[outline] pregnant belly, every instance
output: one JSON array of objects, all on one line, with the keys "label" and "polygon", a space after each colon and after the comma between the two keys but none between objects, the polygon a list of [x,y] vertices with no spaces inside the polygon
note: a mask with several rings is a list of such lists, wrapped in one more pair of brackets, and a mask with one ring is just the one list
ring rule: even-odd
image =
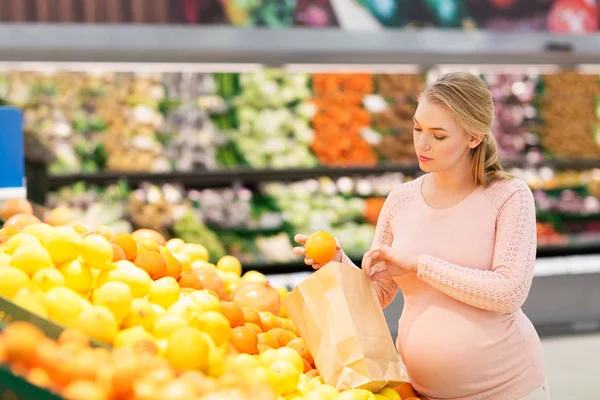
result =
[{"label": "pregnant belly", "polygon": [[520,375],[532,364],[532,355],[513,315],[500,314],[477,309],[457,302],[445,307],[430,304],[424,307],[412,307],[407,303],[399,321],[398,348],[406,367],[410,379],[416,390],[427,396],[443,398],[463,397],[491,389]]}]

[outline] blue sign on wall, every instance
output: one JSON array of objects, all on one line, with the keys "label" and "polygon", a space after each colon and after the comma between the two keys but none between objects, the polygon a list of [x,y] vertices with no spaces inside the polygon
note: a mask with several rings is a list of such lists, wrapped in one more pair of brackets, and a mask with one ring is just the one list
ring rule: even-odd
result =
[{"label": "blue sign on wall", "polygon": [[23,120],[22,113],[19,109],[12,107],[0,107],[0,200],[16,197],[25,197],[26,193],[25,188],[25,166],[24,151]]}]

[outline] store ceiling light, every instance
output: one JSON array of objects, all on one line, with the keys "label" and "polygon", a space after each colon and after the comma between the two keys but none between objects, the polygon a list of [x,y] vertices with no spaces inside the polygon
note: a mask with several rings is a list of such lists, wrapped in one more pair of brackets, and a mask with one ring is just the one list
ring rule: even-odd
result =
[{"label": "store ceiling light", "polygon": [[421,66],[414,64],[287,64],[283,66],[288,72],[305,73],[385,73],[408,74],[413,74],[421,72]]},{"label": "store ceiling light", "polygon": [[459,71],[467,71],[475,73],[483,73],[487,72],[494,73],[521,73],[532,74],[551,73],[560,71],[561,67],[556,64],[439,64],[434,67],[440,74]]},{"label": "store ceiling light", "polygon": [[264,68],[261,64],[239,63],[143,63],[131,63],[109,62],[105,63],[91,62],[0,62],[0,70],[22,70],[44,72],[49,72],[61,70],[85,72],[93,73],[116,72],[131,72],[150,73],[183,72],[211,73],[224,72],[251,72],[258,71]]}]

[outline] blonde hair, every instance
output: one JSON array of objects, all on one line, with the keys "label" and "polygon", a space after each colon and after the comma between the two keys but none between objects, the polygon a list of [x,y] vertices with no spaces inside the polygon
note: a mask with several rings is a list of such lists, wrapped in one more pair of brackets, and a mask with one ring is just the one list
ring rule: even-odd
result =
[{"label": "blonde hair", "polygon": [[482,79],[475,75],[465,72],[456,72],[444,75],[426,88],[421,95],[431,102],[442,105],[448,108],[456,120],[468,134],[482,138],[481,143],[471,151],[472,171],[476,184],[488,187],[500,180],[512,178],[505,172],[499,160],[498,147],[496,140],[491,131],[494,109],[491,93]]}]

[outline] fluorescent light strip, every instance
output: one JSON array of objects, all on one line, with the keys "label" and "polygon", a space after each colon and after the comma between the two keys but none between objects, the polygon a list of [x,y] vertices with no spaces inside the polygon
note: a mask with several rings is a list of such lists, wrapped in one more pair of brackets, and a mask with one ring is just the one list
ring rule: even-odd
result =
[{"label": "fluorescent light strip", "polygon": [[288,72],[305,73],[382,73],[415,74],[420,73],[421,67],[415,64],[286,64],[283,66]]},{"label": "fluorescent light strip", "polygon": [[562,68],[558,65],[554,64],[466,64],[462,65],[458,64],[440,64],[433,67],[443,74],[448,72],[463,71],[463,70],[484,73],[488,72],[497,73],[530,73],[534,74],[559,72]]},{"label": "fluorescent light strip", "polygon": [[600,74],[600,64],[582,64],[580,65],[579,65],[575,68],[578,73],[585,74]]},{"label": "fluorescent light strip", "polygon": [[222,63],[223,64],[211,63],[121,63],[75,62],[0,62],[0,70],[18,70],[43,72],[64,71],[101,73],[108,72],[135,72],[144,73],[189,72],[207,73],[214,72],[253,72],[262,70],[264,67],[260,64]]}]

